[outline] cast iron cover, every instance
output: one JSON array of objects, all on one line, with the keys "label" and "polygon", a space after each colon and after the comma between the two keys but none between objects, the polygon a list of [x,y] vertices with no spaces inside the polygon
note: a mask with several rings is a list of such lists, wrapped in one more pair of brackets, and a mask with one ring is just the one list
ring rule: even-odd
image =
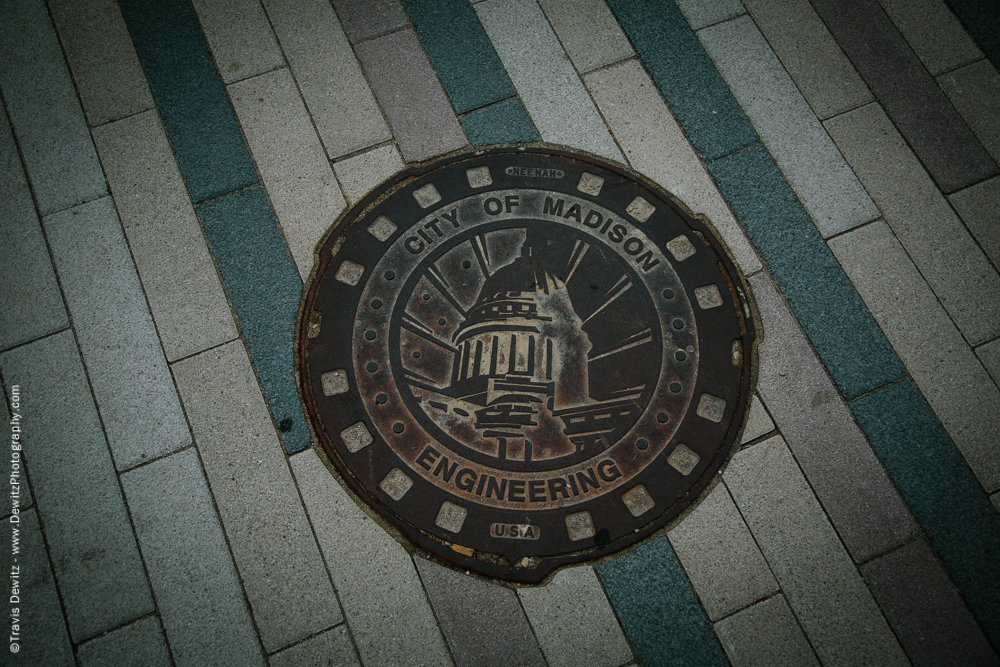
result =
[{"label": "cast iron cover", "polygon": [[620,168],[594,158],[545,147],[492,149],[453,157],[399,174],[345,214],[323,241],[300,315],[298,353],[301,392],[321,445],[350,488],[416,545],[463,569],[506,580],[533,584],[561,565],[605,555],[635,543],[676,517],[711,481],[739,435],[750,391],[754,329],[737,271],[712,232],[654,186]]}]

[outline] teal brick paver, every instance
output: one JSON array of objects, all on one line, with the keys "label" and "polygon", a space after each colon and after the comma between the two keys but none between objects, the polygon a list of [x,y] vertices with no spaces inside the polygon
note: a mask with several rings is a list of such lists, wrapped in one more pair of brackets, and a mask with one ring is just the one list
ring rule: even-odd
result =
[{"label": "teal brick paver", "polygon": [[193,4],[222,80],[227,84],[279,68],[284,65],[284,59],[267,17],[259,0],[195,0]]},{"label": "teal brick paver", "polygon": [[997,68],[1000,68],[1000,14],[997,13],[995,3],[991,0],[947,0],[949,6],[976,41],[978,45]]},{"label": "teal brick paver", "polygon": [[256,371],[284,446],[290,454],[310,446],[311,438],[300,403],[294,376],[293,343],[302,283],[263,189],[254,187],[202,204],[197,208]]},{"label": "teal brick paver", "polygon": [[73,335],[67,330],[0,355],[0,367],[9,393],[12,384],[20,385],[24,433],[25,457],[30,461],[33,491],[72,638],[78,643],[154,611],[154,604],[111,458]]},{"label": "teal brick paver", "polygon": [[586,74],[584,79],[594,100],[632,167],[653,180],[677,197],[696,214],[706,216],[719,234],[739,269],[746,275],[754,274],[762,268],[759,258],[682,130],[639,61],[630,60]]},{"label": "teal brick paver", "polygon": [[468,0],[403,0],[403,4],[457,115],[515,96],[516,92]]},{"label": "teal brick paver", "polygon": [[[17,601],[10,601],[10,592],[5,592],[4,598],[9,601],[8,623],[13,623],[13,608],[18,609],[18,623],[22,631],[17,642],[20,651],[14,656],[10,651],[13,628],[9,625],[5,628],[4,665],[42,665],[54,667],[73,667],[75,663],[71,645],[36,512],[30,510],[20,513],[18,522],[5,521],[2,533],[5,548],[0,549],[0,566],[8,576],[12,571],[14,555],[8,545],[17,544],[18,549],[17,560],[20,593]],[[17,542],[12,541],[16,529]]]},{"label": "teal brick paver", "polygon": [[82,3],[71,0],[54,0],[49,6],[67,58],[73,78],[89,123],[94,126],[150,109],[154,106],[154,101],[116,0],[97,0]]},{"label": "teal brick paver", "polygon": [[676,0],[676,4],[684,15],[692,29],[697,30],[728,20],[746,13],[746,10],[740,0]]},{"label": "teal brick paver", "polygon": [[875,219],[880,213],[842,156],[749,16],[743,16],[699,31],[698,36],[792,188],[824,237],[839,233]]},{"label": "teal brick paver", "polygon": [[997,446],[997,417],[1000,413],[1000,391],[984,369],[886,224],[877,222],[832,240],[831,247],[906,366],[913,381],[921,391],[967,463],[988,493],[1000,489],[1000,453]]},{"label": "teal brick paver", "polygon": [[0,351],[65,328],[69,323],[66,311],[46,244],[5,112],[0,107],[0,304]]},{"label": "teal brick paver", "polygon": [[157,603],[159,613],[176,667],[201,667],[205,665],[224,667],[257,667],[266,663],[222,529],[195,448],[189,449],[122,474],[121,479]]},{"label": "teal brick paver", "polygon": [[844,544],[856,562],[862,562],[897,547],[913,537],[917,530],[914,519],[851,415],[849,408],[842,398],[772,282],[762,273],[750,278],[750,285],[756,300],[765,334],[759,346],[758,390]]},{"label": "teal brick paver", "polygon": [[997,646],[1000,642],[1000,517],[918,391],[909,380],[904,380],[853,402],[852,410],[883,464],[904,497],[987,636]]},{"label": "teal brick paver", "polygon": [[109,196],[48,216],[43,222],[82,354],[116,467],[124,470],[183,448],[191,444],[191,437],[117,214]]},{"label": "teal brick paver", "polygon": [[848,398],[853,398],[903,376],[903,367],[841,268],[770,157],[762,147],[755,147],[708,164],[709,169],[749,237],[761,255],[841,392]]},{"label": "teal brick paver", "polygon": [[13,1],[0,2],[0,85],[12,126],[22,152],[32,189],[42,216],[106,195],[106,189],[88,129],[54,29],[43,0]]},{"label": "teal brick paver", "polygon": [[155,616],[148,616],[81,645],[78,650],[81,667],[118,667],[122,665],[141,665],[145,667],[168,667],[171,663],[159,619]]},{"label": "teal brick paver", "polygon": [[728,662],[671,547],[665,538],[658,538],[619,558],[596,569],[639,660],[650,667],[668,666],[703,667],[725,666]]},{"label": "teal brick paver", "polygon": [[506,143],[539,141],[539,137],[520,99],[513,98],[475,111],[473,111],[459,118],[472,146],[478,146]]},{"label": "teal brick paver", "polygon": [[609,4],[675,116],[697,152],[706,160],[715,159],[756,143],[759,139],[676,5],[670,0],[643,2],[639,0],[609,0]]},{"label": "teal brick paver", "polygon": [[121,0],[121,9],[147,76],[162,119],[193,201],[199,202],[257,182],[257,175],[192,9],[186,0],[167,0],[151,3],[140,0]]}]

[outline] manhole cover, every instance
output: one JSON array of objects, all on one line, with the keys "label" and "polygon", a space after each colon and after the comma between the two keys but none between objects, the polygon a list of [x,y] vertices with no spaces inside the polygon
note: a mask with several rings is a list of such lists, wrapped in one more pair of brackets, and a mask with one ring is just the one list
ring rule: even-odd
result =
[{"label": "manhole cover", "polygon": [[458,156],[398,176],[345,215],[326,238],[301,311],[299,357],[302,392],[316,432],[327,454],[353,491],[415,544],[464,569],[507,580],[536,583],[558,566],[611,553],[639,541],[678,515],[710,481],[737,438],[749,396],[754,329],[735,269],[707,227],[685,214],[662,193],[616,167],[587,156],[540,148],[505,148]]}]

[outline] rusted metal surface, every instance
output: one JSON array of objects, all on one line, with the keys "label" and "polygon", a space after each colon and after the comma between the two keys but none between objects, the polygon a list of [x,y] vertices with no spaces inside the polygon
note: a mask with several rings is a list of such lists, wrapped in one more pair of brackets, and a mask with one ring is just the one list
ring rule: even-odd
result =
[{"label": "rusted metal surface", "polygon": [[703,490],[734,444],[749,400],[754,329],[735,269],[707,227],[684,213],[661,192],[613,166],[587,156],[538,148],[505,148],[459,156],[400,176],[345,214],[326,239],[302,308],[298,351],[302,395],[322,446],[351,489],[416,545],[464,569],[515,582],[535,583],[561,565],[602,556],[639,541],[678,515]]}]

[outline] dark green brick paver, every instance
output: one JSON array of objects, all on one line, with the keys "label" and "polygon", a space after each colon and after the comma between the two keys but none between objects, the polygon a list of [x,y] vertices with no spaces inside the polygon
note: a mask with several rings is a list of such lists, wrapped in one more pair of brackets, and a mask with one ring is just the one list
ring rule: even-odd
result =
[{"label": "dark green brick paver", "polygon": [[185,0],[120,0],[121,9],[149,82],[192,200],[198,202],[257,182],[258,178],[222,85],[189,3]]},{"label": "dark green brick paver", "polygon": [[293,355],[295,323],[302,291],[302,283],[262,187],[254,187],[199,205],[197,210],[212,248],[256,371],[287,452],[292,453],[308,448],[311,441],[295,384]]},{"label": "dark green brick paver", "polygon": [[1000,645],[1000,517],[915,386],[907,379],[852,402],[851,408],[874,449],[930,540],[969,606],[996,647]]},{"label": "dark green brick paver", "polygon": [[641,664],[647,667],[723,667],[729,664],[667,538],[660,537],[611,562],[595,568]]},{"label": "dark green brick paver", "polygon": [[539,137],[521,101],[517,98],[514,98],[471,112],[459,118],[471,144],[475,146],[515,142],[527,142],[538,141]]}]

